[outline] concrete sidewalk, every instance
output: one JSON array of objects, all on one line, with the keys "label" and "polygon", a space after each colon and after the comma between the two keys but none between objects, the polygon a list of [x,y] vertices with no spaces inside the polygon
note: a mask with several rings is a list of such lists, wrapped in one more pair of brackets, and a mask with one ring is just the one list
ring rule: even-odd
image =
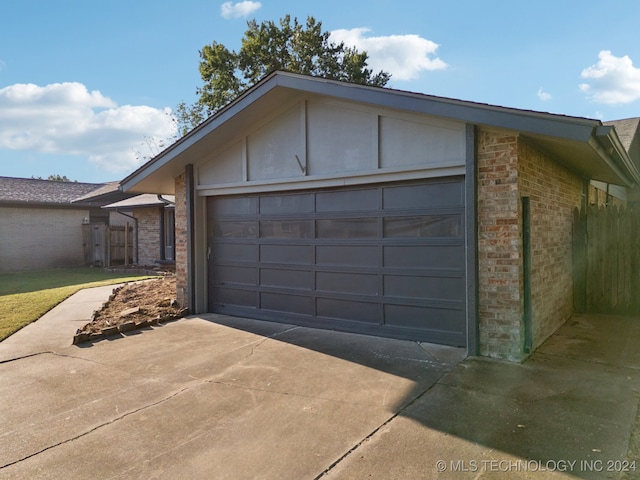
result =
[{"label": "concrete sidewalk", "polygon": [[[527,363],[519,365],[479,358],[460,359],[464,354],[459,349],[213,315],[193,317],[82,347],[71,345],[71,336],[55,346],[41,320],[32,325],[43,334],[40,354],[34,338],[29,356],[23,342],[0,342],[0,390],[0,478],[161,478],[272,479],[567,478],[637,478],[640,465],[632,465],[639,451],[633,442],[640,388],[639,320],[610,317],[577,317],[544,345]],[[62,314],[61,325],[78,315]],[[620,476],[623,469],[636,471]]]},{"label": "concrete sidewalk", "polygon": [[76,330],[88,323],[94,311],[99,309],[108,298],[114,289],[123,284],[84,289],[77,292],[48,312],[37,321],[26,326],[0,343],[0,362],[20,357],[48,351],[53,351],[71,345]]}]

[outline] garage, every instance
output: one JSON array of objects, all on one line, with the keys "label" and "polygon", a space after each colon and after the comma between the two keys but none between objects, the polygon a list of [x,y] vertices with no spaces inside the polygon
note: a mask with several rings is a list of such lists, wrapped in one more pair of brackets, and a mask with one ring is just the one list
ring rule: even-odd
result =
[{"label": "garage", "polygon": [[364,86],[275,71],[121,182],[124,192],[175,194],[177,299],[193,314],[215,313],[465,347],[470,355],[484,355],[522,362],[573,314],[575,293],[572,233],[575,208],[585,207],[587,179],[618,185],[640,183],[636,159],[627,152],[615,127],[596,120],[503,107],[396,90]]},{"label": "garage", "polygon": [[466,346],[465,212],[464,176],[426,180],[295,191],[212,196],[206,198],[207,232],[208,311],[301,325],[461,346]]}]

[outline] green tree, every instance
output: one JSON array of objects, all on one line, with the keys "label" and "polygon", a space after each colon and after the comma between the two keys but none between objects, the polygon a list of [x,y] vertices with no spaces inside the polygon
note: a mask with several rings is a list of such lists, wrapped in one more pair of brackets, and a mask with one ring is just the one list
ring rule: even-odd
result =
[{"label": "green tree", "polygon": [[254,20],[250,20],[239,51],[230,50],[225,46],[215,41],[201,50],[199,69],[204,85],[196,90],[199,98],[191,107],[183,101],[178,105],[175,112],[180,132],[183,135],[203,121],[208,116],[214,113],[270,72],[280,70],[367,85],[384,87],[390,79],[390,73],[382,71],[375,73],[367,67],[368,54],[330,41],[330,33],[322,30],[322,23],[309,16],[304,25],[287,15],[277,24],[271,20],[259,24]]},{"label": "green tree", "polygon": [[[70,182],[77,183],[77,180],[71,180],[65,176],[62,176],[58,174],[53,175],[53,174],[48,176],[45,180],[51,181],[62,182]],[[31,179],[36,179],[43,180],[43,178],[39,176],[37,177],[32,175]]]}]

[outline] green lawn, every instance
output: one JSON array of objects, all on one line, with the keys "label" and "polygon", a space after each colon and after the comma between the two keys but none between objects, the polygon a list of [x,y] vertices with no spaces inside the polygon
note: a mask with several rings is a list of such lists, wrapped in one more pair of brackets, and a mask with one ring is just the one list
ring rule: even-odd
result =
[{"label": "green lawn", "polygon": [[12,273],[0,273],[0,341],[37,319],[68,297],[84,288],[101,286],[149,278],[148,276],[105,273],[102,269],[90,268],[72,268],[40,271]]}]

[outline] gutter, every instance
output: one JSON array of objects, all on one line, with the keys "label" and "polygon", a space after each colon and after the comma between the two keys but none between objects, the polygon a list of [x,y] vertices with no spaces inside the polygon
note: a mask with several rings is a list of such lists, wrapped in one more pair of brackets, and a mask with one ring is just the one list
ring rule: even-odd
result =
[{"label": "gutter", "polygon": [[172,202],[164,198],[163,198],[161,194],[157,194],[157,197],[159,201],[163,203],[167,206],[174,206],[176,202]]},{"label": "gutter", "polygon": [[601,125],[595,128],[594,135],[589,140],[589,145],[596,150],[601,157],[609,166],[623,181],[627,187],[631,188],[636,185],[640,184],[640,172],[621,143],[616,131],[614,127]]}]

